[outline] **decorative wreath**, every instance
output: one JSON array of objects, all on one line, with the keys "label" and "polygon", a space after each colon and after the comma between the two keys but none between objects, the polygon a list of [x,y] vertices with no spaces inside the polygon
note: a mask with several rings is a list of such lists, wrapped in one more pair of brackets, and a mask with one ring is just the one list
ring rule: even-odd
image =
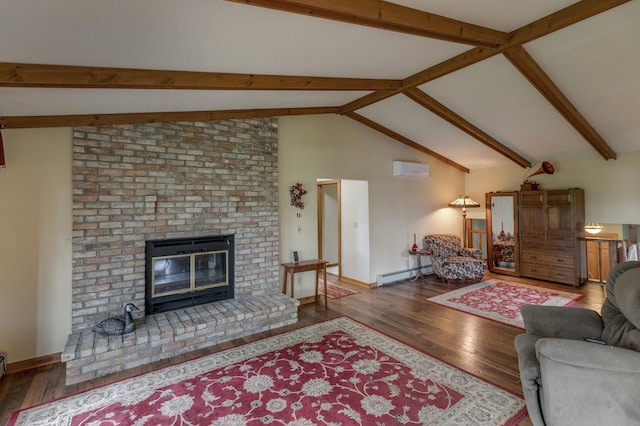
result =
[{"label": "decorative wreath", "polygon": [[301,183],[297,183],[290,187],[291,205],[298,208],[302,209],[304,208],[304,204],[301,199],[303,195],[307,193],[307,191],[303,189]]}]

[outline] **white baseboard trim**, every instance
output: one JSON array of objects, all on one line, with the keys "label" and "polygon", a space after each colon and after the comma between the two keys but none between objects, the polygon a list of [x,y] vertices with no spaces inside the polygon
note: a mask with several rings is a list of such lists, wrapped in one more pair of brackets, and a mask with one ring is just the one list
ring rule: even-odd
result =
[{"label": "white baseboard trim", "polygon": [[[419,268],[413,268],[404,270],[386,273],[377,275],[377,285],[382,286],[389,283],[414,278],[417,274]],[[433,274],[433,269],[431,265],[427,265],[422,267],[422,275],[428,275]]]}]

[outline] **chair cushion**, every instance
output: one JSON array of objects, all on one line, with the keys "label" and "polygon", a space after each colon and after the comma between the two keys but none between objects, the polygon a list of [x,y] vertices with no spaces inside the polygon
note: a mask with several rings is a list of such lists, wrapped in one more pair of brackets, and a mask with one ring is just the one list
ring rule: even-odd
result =
[{"label": "chair cushion", "polygon": [[607,283],[607,297],[601,311],[604,324],[602,339],[612,345],[634,350],[640,351],[640,308],[640,262],[626,262],[616,266],[609,275]]},{"label": "chair cushion", "polygon": [[447,257],[451,256],[458,255],[461,247],[461,243],[458,237],[450,234],[434,234],[432,235],[427,235],[425,238],[428,247],[438,254],[443,257]]},{"label": "chair cushion", "polygon": [[621,312],[636,328],[640,328],[640,268],[636,268],[627,271],[618,277],[615,287],[615,293],[619,308]]},{"label": "chair cushion", "polygon": [[640,262],[636,261],[629,261],[615,265],[609,272],[606,283],[606,289],[607,297],[602,308],[602,315],[606,322],[607,316],[609,309],[613,312],[613,316],[617,315],[619,312],[615,289],[618,277],[619,277],[626,272],[633,269],[640,268]]}]

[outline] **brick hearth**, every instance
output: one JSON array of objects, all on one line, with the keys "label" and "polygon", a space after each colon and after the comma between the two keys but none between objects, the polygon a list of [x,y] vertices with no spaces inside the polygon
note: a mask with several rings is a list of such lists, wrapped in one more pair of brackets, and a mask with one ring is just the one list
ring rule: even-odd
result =
[{"label": "brick hearth", "polygon": [[248,335],[296,323],[298,302],[283,294],[260,295],[238,300],[226,300],[148,316],[136,328],[134,332],[121,336],[104,336],[87,330],[70,335],[61,360],[66,363],[66,385],[74,384],[156,361]]},{"label": "brick hearth", "polygon": [[[260,119],[80,127],[74,130],[73,153],[73,237],[72,332],[62,358],[67,362],[68,383],[77,382],[219,342],[292,323],[297,320],[297,302],[279,292],[277,118]],[[107,338],[95,335],[91,330],[96,323],[112,315],[121,315],[125,304],[131,301],[143,310],[145,285],[145,241],[152,240],[233,234],[235,239],[235,299],[187,309],[145,317],[144,312],[137,313],[135,334]]]}]

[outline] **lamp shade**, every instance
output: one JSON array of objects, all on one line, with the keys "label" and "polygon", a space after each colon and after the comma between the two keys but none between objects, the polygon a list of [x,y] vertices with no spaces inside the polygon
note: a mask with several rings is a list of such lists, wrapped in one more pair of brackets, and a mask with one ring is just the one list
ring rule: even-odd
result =
[{"label": "lamp shade", "polygon": [[477,202],[471,199],[466,195],[461,195],[455,200],[450,203],[449,202],[449,206],[455,208],[460,208],[462,212],[463,230],[462,246],[467,248],[467,235],[466,216],[467,212],[466,208],[468,207],[472,208],[476,207],[480,207],[480,203]]},{"label": "lamp shade", "polygon": [[460,208],[465,208],[469,207],[471,208],[480,207],[480,203],[477,202],[469,198],[469,196],[465,195],[461,195],[455,200],[449,203],[449,207]]},{"label": "lamp shade", "polygon": [[590,222],[585,225],[585,231],[589,233],[590,234],[594,235],[602,231],[603,227],[603,226],[596,222]]}]

